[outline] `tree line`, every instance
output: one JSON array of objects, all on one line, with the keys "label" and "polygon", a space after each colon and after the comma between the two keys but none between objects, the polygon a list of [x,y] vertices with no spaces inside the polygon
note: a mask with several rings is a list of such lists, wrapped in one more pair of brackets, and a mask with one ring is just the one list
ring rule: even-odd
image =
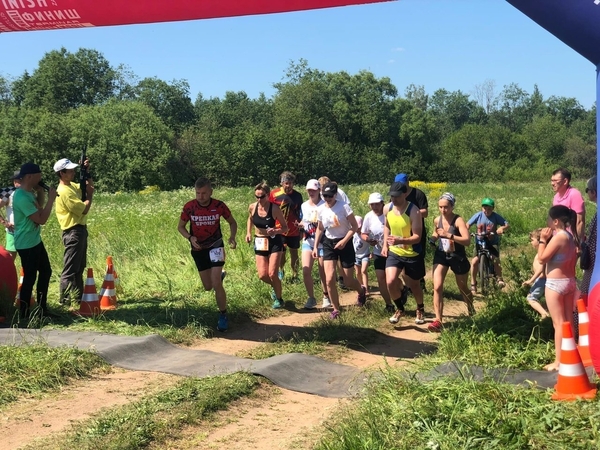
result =
[{"label": "tree line", "polygon": [[275,183],[281,170],[293,171],[301,181],[325,175],[343,184],[387,181],[400,171],[410,173],[414,180],[455,182],[547,179],[550,172],[558,166],[568,166],[577,178],[589,177],[596,172],[596,106],[586,110],[576,99],[553,96],[545,98],[536,86],[531,94],[513,83],[499,90],[489,79],[469,93],[439,89],[429,95],[423,86],[410,85],[402,96],[387,77],[378,78],[365,69],[353,75],[343,71],[331,73],[311,68],[305,60],[290,63],[282,81],[274,83],[275,93],[269,98],[262,94],[253,100],[243,92],[227,92],[223,98],[205,98],[200,94],[193,103],[187,80],[164,81],[157,78],[140,79],[125,65],[114,67],[95,49],[81,49],[72,54],[63,48],[46,53],[34,71],[14,77],[0,75],[0,178],[7,180],[23,162],[34,161],[47,173],[59,157],[75,158],[86,145],[98,188],[106,192],[139,190],[153,185],[165,190],[191,185],[198,176],[207,176],[219,184],[233,186],[252,185],[264,179]]}]

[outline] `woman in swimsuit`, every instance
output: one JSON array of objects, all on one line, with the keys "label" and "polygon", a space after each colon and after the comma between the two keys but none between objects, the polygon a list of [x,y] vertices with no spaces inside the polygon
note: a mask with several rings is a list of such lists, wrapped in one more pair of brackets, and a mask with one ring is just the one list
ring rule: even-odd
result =
[{"label": "woman in swimsuit", "polygon": [[[284,308],[284,302],[282,298],[282,289],[281,280],[277,277],[283,250],[282,235],[288,232],[288,226],[283,214],[278,206],[269,202],[270,187],[264,182],[255,186],[255,194],[256,202],[249,205],[248,212],[246,242],[250,243],[252,239],[252,229],[254,225],[254,245],[256,265],[259,278],[272,287],[271,295],[274,309]],[[277,222],[280,227],[275,227]]]},{"label": "woman in swimsuit", "polygon": [[546,264],[546,280],[545,293],[546,301],[552,320],[555,332],[555,361],[545,366],[547,371],[558,370],[562,340],[562,326],[564,321],[569,321],[572,316],[576,286],[575,277],[575,267],[577,256],[578,238],[567,231],[569,227],[575,230],[576,216],[574,211],[564,205],[559,205],[551,207],[548,215],[548,227],[541,230],[538,249],[538,259],[541,264]]}]

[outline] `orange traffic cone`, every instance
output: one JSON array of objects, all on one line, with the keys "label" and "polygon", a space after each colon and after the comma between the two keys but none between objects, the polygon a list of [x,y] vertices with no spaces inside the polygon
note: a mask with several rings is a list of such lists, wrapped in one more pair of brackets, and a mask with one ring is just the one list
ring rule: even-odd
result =
[{"label": "orange traffic cone", "polygon": [[83,316],[97,316],[100,312],[100,304],[93,275],[93,268],[88,268],[87,276],[83,294],[80,304],[80,309],[76,314]]},{"label": "orange traffic cone", "polygon": [[552,400],[574,400],[579,398],[590,399],[595,397],[597,390],[594,385],[590,383],[575,343],[570,322],[564,322],[560,356],[560,361],[558,375],[558,380],[555,386],[555,392],[552,396]]},{"label": "orange traffic cone", "polygon": [[589,367],[593,365],[593,363],[590,352],[589,343],[589,316],[583,299],[579,299],[577,302],[579,325],[579,331],[578,350],[584,367]]},{"label": "orange traffic cone", "polygon": [[107,273],[104,279],[101,292],[100,307],[103,310],[115,310],[117,306],[116,296],[114,282],[113,267],[111,263],[108,267]]},{"label": "orange traffic cone", "polygon": [[107,270],[106,270],[108,273],[108,267],[112,265],[113,267],[113,272],[115,291],[115,299],[116,301],[118,291],[122,293],[122,290],[120,288],[120,280],[117,272],[115,269],[113,261],[112,256],[108,256],[107,259]]},{"label": "orange traffic cone", "polygon": [[[14,304],[14,306],[18,308],[19,307],[21,290],[24,277],[24,270],[21,266],[17,293]],[[32,292],[32,295],[30,301],[30,307],[34,307],[36,303],[36,299],[34,294]]]}]

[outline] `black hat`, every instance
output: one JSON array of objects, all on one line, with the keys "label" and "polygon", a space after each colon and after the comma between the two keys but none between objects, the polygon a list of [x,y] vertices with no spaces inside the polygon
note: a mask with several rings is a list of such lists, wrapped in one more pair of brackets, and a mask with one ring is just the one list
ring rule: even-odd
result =
[{"label": "black hat", "polygon": [[17,180],[21,179],[20,172],[20,170],[16,170],[18,171],[15,171],[13,175],[10,179],[13,180]]},{"label": "black hat", "polygon": [[401,182],[394,182],[392,184],[388,195],[392,197],[400,196],[402,194],[407,192],[407,187],[405,183]]},{"label": "black hat", "polygon": [[338,190],[337,185],[338,184],[331,182],[327,182],[323,187],[322,194],[325,195],[325,194],[334,196],[336,195]]},{"label": "black hat", "polygon": [[25,175],[32,174],[36,174],[41,173],[41,169],[40,168],[37,164],[31,163],[26,163],[22,165],[18,175],[15,179],[20,179],[24,178]]}]

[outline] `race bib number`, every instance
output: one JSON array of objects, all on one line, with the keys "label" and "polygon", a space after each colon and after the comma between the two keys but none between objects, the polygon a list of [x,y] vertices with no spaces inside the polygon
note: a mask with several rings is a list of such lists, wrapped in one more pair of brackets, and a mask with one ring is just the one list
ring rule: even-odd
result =
[{"label": "race bib number", "polygon": [[220,248],[214,248],[210,250],[209,255],[211,262],[215,263],[220,262],[224,262],[225,260],[225,253],[223,247],[218,247]]},{"label": "race bib number", "polygon": [[268,251],[269,249],[269,242],[267,237],[255,237],[255,250],[258,251]]},{"label": "race bib number", "polygon": [[447,253],[451,253],[455,251],[454,241],[450,239],[446,238],[441,238],[441,242],[442,250]]}]

